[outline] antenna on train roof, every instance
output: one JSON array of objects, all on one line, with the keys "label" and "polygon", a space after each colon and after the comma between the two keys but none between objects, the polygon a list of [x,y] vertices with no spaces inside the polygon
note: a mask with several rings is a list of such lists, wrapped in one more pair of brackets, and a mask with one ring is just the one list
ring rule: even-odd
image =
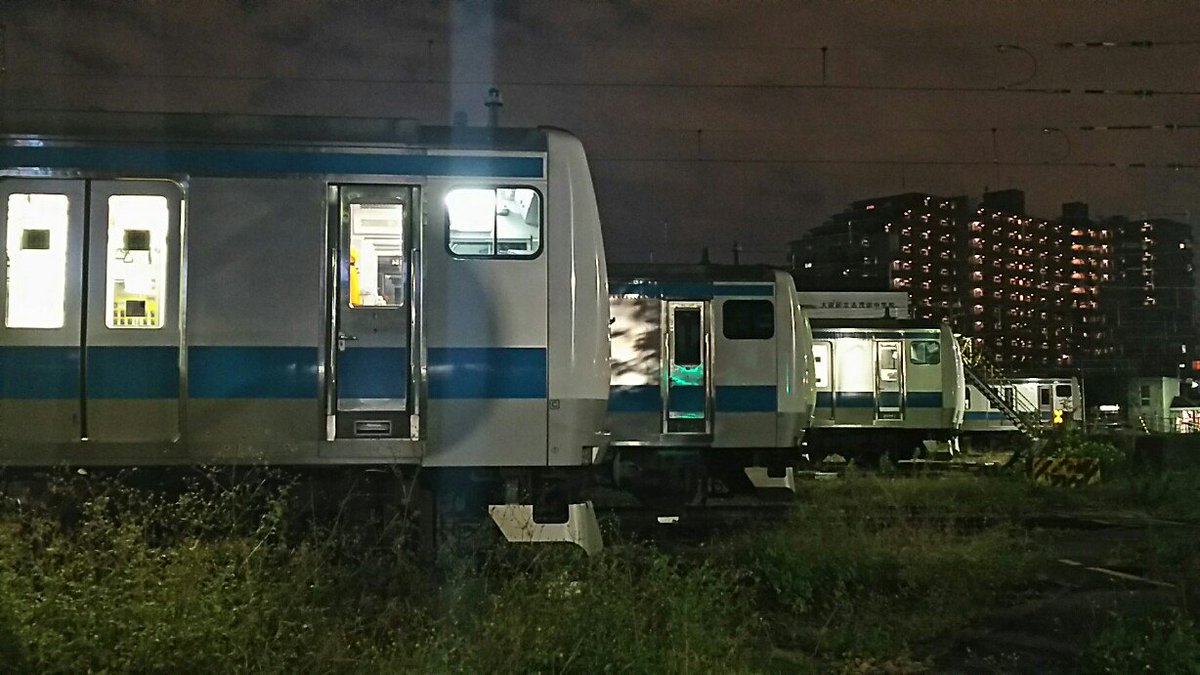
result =
[{"label": "antenna on train roof", "polygon": [[504,104],[500,91],[497,87],[493,87],[488,90],[485,106],[488,108],[489,127],[496,128],[499,124],[499,110]]}]

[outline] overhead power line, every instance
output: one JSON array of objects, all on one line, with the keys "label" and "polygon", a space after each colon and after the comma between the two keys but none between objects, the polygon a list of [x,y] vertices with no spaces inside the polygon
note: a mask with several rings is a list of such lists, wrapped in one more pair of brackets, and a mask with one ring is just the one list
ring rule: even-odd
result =
[{"label": "overhead power line", "polygon": [[1200,124],[1179,124],[1172,123],[1168,124],[1143,124],[1121,125],[1090,125],[1080,126],[1078,130],[1085,131],[1169,131],[1192,130],[1200,129]]},{"label": "overhead power line", "polygon": [[1062,42],[1054,43],[1056,47],[1064,49],[1094,49],[1099,48],[1103,49],[1118,48],[1140,48],[1145,49],[1159,47],[1200,46],[1200,41],[1190,40],[1133,40],[1129,41],[1098,41]]},{"label": "overhead power line", "polygon": [[767,165],[864,165],[887,166],[956,166],[1052,168],[1151,169],[1180,170],[1200,170],[1200,163],[1124,162],[1003,161],[981,160],[906,160],[821,158],[785,159],[725,158],[641,157],[607,157],[589,156],[591,162],[643,164],[686,164],[691,163],[704,164]]},{"label": "overhead power line", "polygon": [[111,80],[193,81],[206,82],[285,82],[351,84],[383,84],[425,86],[460,86],[528,88],[711,90],[770,91],[810,91],[814,90],[931,93],[1003,93],[1050,95],[1105,95],[1142,98],[1179,96],[1184,97],[1200,96],[1200,90],[1130,89],[1105,89],[1062,87],[1023,87],[1006,85],[986,86],[836,84],[816,83],[656,82],[618,81],[518,80],[457,80],[410,77],[345,77],[289,75],[232,75],[132,73],[59,73],[30,74],[41,82],[48,78],[87,80],[105,79]]}]

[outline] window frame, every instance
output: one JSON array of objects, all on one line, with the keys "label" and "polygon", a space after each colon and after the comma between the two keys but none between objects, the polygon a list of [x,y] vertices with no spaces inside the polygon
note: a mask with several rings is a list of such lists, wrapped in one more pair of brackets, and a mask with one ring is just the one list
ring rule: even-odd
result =
[{"label": "window frame", "polygon": [[[775,321],[775,304],[772,299],[764,298],[728,298],[721,303],[721,334],[724,339],[730,341],[764,341],[774,339],[776,334]],[[770,327],[770,334],[763,336],[731,336],[728,331],[729,321],[728,307],[732,303],[740,303],[751,304],[764,303],[769,307]],[[744,324],[752,327],[755,325],[751,322]]]},{"label": "window frame", "polygon": [[[910,365],[922,365],[935,366],[940,365],[942,361],[941,354],[941,346],[940,341],[936,340],[919,339],[911,341],[909,349],[909,361]],[[932,361],[928,360],[928,353],[925,354],[925,360],[918,361],[914,350],[920,345],[926,345],[928,344],[934,345],[935,352],[937,356],[936,360]]]},{"label": "window frame", "polygon": [[[814,385],[818,390],[832,390],[833,365],[833,341],[821,340],[813,341]],[[817,353],[818,349],[823,350],[822,354]],[[825,358],[822,366],[821,357]]]},{"label": "window frame", "polygon": [[[3,305],[3,330],[12,330],[55,331],[65,329],[68,324],[69,287],[71,262],[71,248],[72,210],[80,206],[72,203],[72,195],[64,191],[36,191],[32,188],[28,189],[21,188],[6,195],[4,231],[6,240],[2,243],[6,256]],[[13,324],[12,309],[14,305],[13,283],[14,251],[10,244],[12,226],[13,198],[19,196],[32,197],[37,196],[60,197],[64,199],[63,213],[66,219],[62,222],[61,273],[62,290],[60,299],[58,324],[53,325],[29,325],[22,323]],[[56,249],[51,245],[54,238],[52,228],[23,229],[16,243],[16,251],[34,250],[50,252]],[[25,247],[25,234],[33,231],[46,232],[46,247]]]},{"label": "window frame", "polygon": [[[171,198],[166,195],[150,192],[118,192],[105,195],[105,213],[107,217],[105,225],[104,280],[105,308],[103,324],[105,329],[117,331],[160,331],[168,325],[166,309],[169,305],[172,254],[179,254],[171,249]],[[147,198],[161,200],[165,217],[162,226],[161,245],[164,251],[163,259],[158,263],[150,263],[161,269],[158,292],[155,297],[157,316],[153,317],[158,323],[145,325],[130,324],[126,325],[118,323],[112,306],[115,300],[116,272],[121,271],[114,267],[112,253],[127,249],[114,248],[113,201],[123,198]],[[156,236],[151,230],[147,228],[147,256],[150,261]],[[139,229],[123,229],[121,247],[127,243],[127,233],[144,231]],[[139,317],[127,317],[151,319],[146,313]],[[143,312],[148,310],[143,303]]]},{"label": "window frame", "polygon": [[[546,215],[545,193],[538,187],[528,184],[506,184],[459,184],[448,187],[442,195],[442,208],[445,214],[444,221],[444,248],[451,258],[459,260],[533,260],[539,258],[545,249]],[[539,219],[537,249],[531,253],[519,255],[497,253],[498,246],[495,214],[493,214],[492,242],[493,252],[489,254],[465,254],[455,252],[451,247],[451,226],[450,211],[444,201],[454,192],[461,189],[485,190],[514,189],[527,189],[533,191],[538,197]]]}]

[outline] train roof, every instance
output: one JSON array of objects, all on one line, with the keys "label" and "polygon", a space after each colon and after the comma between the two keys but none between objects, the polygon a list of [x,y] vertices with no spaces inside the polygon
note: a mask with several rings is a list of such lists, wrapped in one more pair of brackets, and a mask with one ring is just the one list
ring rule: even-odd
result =
[{"label": "train roof", "polygon": [[626,281],[642,280],[672,282],[774,282],[778,269],[767,265],[681,264],[629,263],[608,263],[609,280]]},{"label": "train roof", "polygon": [[32,112],[10,111],[0,121],[0,135],[12,139],[75,140],[127,142],[341,145],[388,145],[469,149],[495,149],[542,152],[547,150],[546,128],[473,127],[463,126],[427,126],[409,118],[299,116],[295,115],[241,115],[178,113],[83,112]]}]

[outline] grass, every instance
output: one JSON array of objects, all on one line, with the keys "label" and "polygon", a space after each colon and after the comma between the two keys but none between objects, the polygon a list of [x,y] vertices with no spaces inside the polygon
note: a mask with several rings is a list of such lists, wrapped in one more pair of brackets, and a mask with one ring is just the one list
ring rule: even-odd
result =
[{"label": "grass", "polygon": [[1194,619],[1176,609],[1170,608],[1151,616],[1114,616],[1110,624],[1088,646],[1084,654],[1084,667],[1088,672],[1107,673],[1157,672],[1168,673],[1200,673],[1200,627]]},{"label": "grass", "polygon": [[[887,663],[902,669],[916,660],[919,645],[962,626],[1027,586],[1032,567],[1040,560],[1038,549],[1023,533],[1006,525],[980,527],[980,516],[1007,517],[1022,506],[1026,487],[1014,481],[982,482],[968,478],[933,481],[893,481],[863,478],[844,482],[815,484],[806,497],[822,507],[803,511],[779,527],[738,538],[720,546],[722,560],[747,574],[755,604],[765,616],[772,641],[792,663],[815,671]],[[980,487],[996,491],[997,500],[979,497]]]},{"label": "grass", "polygon": [[[226,484],[201,475],[178,491],[145,490],[111,478],[72,476],[52,481],[46,494],[32,500],[8,495],[0,505],[0,668],[14,671],[492,672],[858,672],[920,670],[929,642],[968,625],[995,608],[1021,602],[1048,553],[1019,525],[1025,517],[1048,511],[1116,504],[1165,514],[1190,509],[1199,478],[1191,475],[1130,476],[1098,487],[1072,491],[1035,486],[1015,476],[888,480],[866,475],[805,485],[795,513],[776,523],[671,553],[615,535],[602,555],[589,559],[571,547],[491,547],[482,554],[451,556],[437,569],[419,563],[407,552],[405,523],[384,512],[339,507],[333,517],[314,515],[294,483],[265,473]],[[1200,607],[1200,554],[1191,540],[1163,538],[1152,550],[1132,552],[1182,588],[1178,613],[1162,616],[1152,635],[1145,624],[1114,619],[1107,641],[1088,648],[1089,668],[1116,672],[1133,663],[1172,664],[1170,653],[1195,654],[1195,609]]]},{"label": "grass", "polygon": [[688,672],[739,669],[756,629],[750,605],[738,601],[736,576],[704,561],[682,561],[642,546],[622,545],[591,561],[569,548],[498,549],[485,561],[465,557],[445,571],[418,566],[403,545],[403,532],[395,521],[332,524],[293,516],[298,503],[287,484],[246,481],[225,489],[197,483],[174,497],[128,487],[114,480],[56,482],[49,498],[21,503],[9,499],[0,519],[0,661],[6,670],[45,672],[119,671],[388,672],[580,672],[627,671]]}]

